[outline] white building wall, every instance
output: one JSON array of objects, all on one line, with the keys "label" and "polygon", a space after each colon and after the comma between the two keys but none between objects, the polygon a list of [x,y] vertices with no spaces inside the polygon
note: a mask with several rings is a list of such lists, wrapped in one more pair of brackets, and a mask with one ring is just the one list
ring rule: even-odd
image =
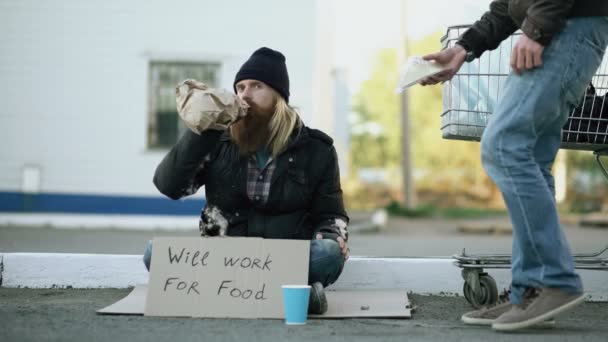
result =
[{"label": "white building wall", "polygon": [[156,166],[167,150],[147,150],[148,63],[153,60],[221,62],[220,87],[231,89],[235,72],[256,48],[267,46],[281,51],[286,55],[291,81],[290,103],[300,108],[306,123],[317,122],[311,118],[316,101],[327,101],[315,97],[315,63],[327,63],[315,51],[315,16],[322,1],[297,0],[217,1],[204,0],[178,1],[109,0],[103,1],[66,0],[60,1],[0,0],[0,126],[3,139],[0,145],[0,191],[21,191],[22,171],[26,164],[40,167],[40,192],[142,195],[158,195],[151,181]]},{"label": "white building wall", "polygon": [[314,32],[315,36],[315,47],[313,57],[315,61],[313,72],[313,82],[315,85],[313,96],[318,100],[313,102],[313,115],[312,126],[325,129],[325,133],[332,135],[334,126],[333,95],[334,95],[333,78],[334,44],[334,9],[330,1],[317,5],[315,19],[316,23]]},{"label": "white building wall", "polygon": [[334,144],[337,150],[340,169],[342,177],[346,177],[350,173],[349,162],[350,140],[350,135],[348,117],[351,111],[351,93],[348,84],[348,74],[345,69],[337,68],[333,71],[334,91],[333,97],[334,105],[334,118],[332,135],[334,138]]}]

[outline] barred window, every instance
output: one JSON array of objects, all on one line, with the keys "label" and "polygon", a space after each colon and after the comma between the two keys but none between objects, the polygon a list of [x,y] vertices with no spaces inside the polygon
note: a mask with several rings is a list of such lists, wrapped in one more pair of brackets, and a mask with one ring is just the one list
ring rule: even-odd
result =
[{"label": "barred window", "polygon": [[148,117],[148,148],[170,148],[175,144],[178,138],[186,128],[177,113],[175,97],[175,89],[178,83],[185,79],[195,79],[213,87],[217,85],[217,81],[219,68],[219,64],[215,63],[175,62],[164,62],[152,61],[149,66],[150,70],[149,74]]}]

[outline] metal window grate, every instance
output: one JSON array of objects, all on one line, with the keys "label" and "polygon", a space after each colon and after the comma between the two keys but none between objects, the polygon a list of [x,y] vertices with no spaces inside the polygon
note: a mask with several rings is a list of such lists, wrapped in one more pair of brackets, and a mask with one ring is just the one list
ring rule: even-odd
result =
[{"label": "metal window grate", "polygon": [[148,125],[148,147],[153,148],[169,148],[173,146],[181,134],[186,128],[177,113],[175,97],[175,88],[179,82],[189,78],[196,79],[205,83],[211,86],[216,86],[220,64],[215,63],[165,62],[155,61],[150,63],[149,91],[148,108],[149,106]]}]

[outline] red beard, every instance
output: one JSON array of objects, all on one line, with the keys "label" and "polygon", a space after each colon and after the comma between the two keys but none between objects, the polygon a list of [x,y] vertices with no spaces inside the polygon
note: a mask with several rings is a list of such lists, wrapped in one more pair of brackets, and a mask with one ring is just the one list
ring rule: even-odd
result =
[{"label": "red beard", "polygon": [[238,147],[241,154],[243,155],[252,153],[267,145],[270,133],[269,126],[269,122],[272,116],[268,114],[261,114],[261,111],[258,111],[256,105],[251,105],[248,114],[243,118],[232,125],[231,124],[230,133],[232,139]]}]

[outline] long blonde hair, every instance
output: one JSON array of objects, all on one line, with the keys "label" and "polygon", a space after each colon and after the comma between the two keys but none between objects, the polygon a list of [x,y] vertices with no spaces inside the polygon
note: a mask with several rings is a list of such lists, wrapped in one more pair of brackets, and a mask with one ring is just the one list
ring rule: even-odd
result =
[{"label": "long blonde hair", "polygon": [[289,106],[285,99],[273,90],[276,102],[275,107],[275,111],[269,123],[269,133],[270,133],[267,146],[273,158],[275,158],[286,149],[290,137],[294,129],[299,128],[302,123],[296,108]]}]

